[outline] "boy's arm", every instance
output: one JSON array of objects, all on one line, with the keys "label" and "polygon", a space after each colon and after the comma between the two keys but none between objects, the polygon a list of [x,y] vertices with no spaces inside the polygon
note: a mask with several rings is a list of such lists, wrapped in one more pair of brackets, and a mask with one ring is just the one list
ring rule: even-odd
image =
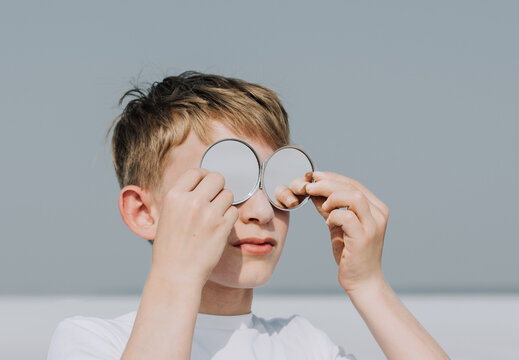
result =
[{"label": "boy's arm", "polygon": [[195,323],[201,300],[201,286],[195,282],[186,282],[179,279],[169,279],[156,276],[151,270],[144,288],[133,329],[121,359],[127,360],[134,359],[189,359],[190,355]]},{"label": "boy's arm", "polygon": [[[155,219],[154,239],[151,268],[143,292],[133,329],[125,349],[121,358],[125,360],[134,359],[172,359],[189,360],[196,320],[201,300],[202,289],[213,269],[220,259],[229,235],[238,216],[238,209],[232,205],[234,195],[228,190],[224,189],[224,179],[222,175],[202,169],[190,169],[179,178],[171,189],[164,196],[159,218]],[[146,214],[154,214],[148,209]],[[139,210],[145,205],[139,204]]]},{"label": "boy's arm", "polygon": [[365,322],[370,331],[388,359],[449,359],[449,357],[407,309],[384,279],[380,279],[348,293],[353,304]]},{"label": "boy's arm", "polygon": [[306,183],[305,190],[311,197],[316,208],[326,221],[330,231],[333,255],[338,266],[338,280],[342,287],[346,291],[355,307],[367,325],[378,344],[389,359],[450,359],[435,341],[404,306],[383,278],[381,267],[381,260],[383,243],[389,212],[388,207],[370,191],[356,180],[331,172],[313,172],[315,183]]}]

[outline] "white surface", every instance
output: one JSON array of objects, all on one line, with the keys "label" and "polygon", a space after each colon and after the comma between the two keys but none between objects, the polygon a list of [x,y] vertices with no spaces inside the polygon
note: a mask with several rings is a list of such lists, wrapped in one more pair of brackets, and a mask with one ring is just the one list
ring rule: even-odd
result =
[{"label": "white surface", "polygon": [[[415,316],[453,359],[466,360],[471,359],[519,359],[519,295],[486,296],[464,295],[451,296],[425,295],[407,295],[400,298]],[[69,297],[0,297],[0,359],[45,359],[51,335],[58,322],[65,317],[76,315],[103,317],[113,317],[138,309],[139,297]],[[267,318],[275,316],[287,316],[297,313],[307,318],[316,326],[327,332],[333,340],[355,354],[358,360],[367,359],[384,359],[383,354],[346,296],[309,296],[305,295],[277,296],[256,295],[253,304],[253,310],[256,314]]]}]

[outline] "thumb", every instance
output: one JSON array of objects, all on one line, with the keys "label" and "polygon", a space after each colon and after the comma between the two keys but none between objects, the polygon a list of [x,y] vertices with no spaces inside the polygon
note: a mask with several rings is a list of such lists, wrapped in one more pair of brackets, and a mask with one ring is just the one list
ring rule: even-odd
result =
[{"label": "thumb", "polygon": [[323,218],[326,219],[328,218],[329,213],[325,211],[322,209],[322,205],[326,200],[328,198],[321,196],[312,196],[310,197],[316,209]]}]

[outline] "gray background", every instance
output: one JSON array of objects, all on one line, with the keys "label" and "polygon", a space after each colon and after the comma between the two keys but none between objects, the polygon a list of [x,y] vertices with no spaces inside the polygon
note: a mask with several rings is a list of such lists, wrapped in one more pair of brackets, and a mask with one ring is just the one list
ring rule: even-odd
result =
[{"label": "gray background", "polygon": [[[0,13],[1,132],[0,139],[2,200],[0,206],[2,245],[0,252],[0,294],[138,294],[142,289],[151,262],[151,246],[131,232],[122,221],[117,208],[118,186],[103,136],[112,119],[121,111],[116,102],[133,80],[152,81],[190,69],[238,77],[271,87],[279,94],[290,116],[294,142],[308,150],[319,169],[338,172],[361,181],[389,206],[391,213],[384,246],[383,265],[385,276],[394,289],[401,292],[515,292],[519,290],[518,237],[515,227],[519,222],[518,101],[519,90],[518,5],[512,1],[423,1],[245,2],[173,2],[30,1],[2,3]],[[293,214],[286,247],[272,280],[257,292],[341,292],[325,224],[310,205]]]}]

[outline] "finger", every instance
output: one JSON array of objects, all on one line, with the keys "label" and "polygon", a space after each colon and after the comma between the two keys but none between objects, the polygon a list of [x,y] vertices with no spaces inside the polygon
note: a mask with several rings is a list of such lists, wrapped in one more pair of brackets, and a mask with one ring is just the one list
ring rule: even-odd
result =
[{"label": "finger", "polygon": [[306,190],[306,185],[310,183],[303,178],[297,178],[292,181],[288,187],[291,190],[293,194],[298,195],[307,195]]},{"label": "finger", "polygon": [[211,202],[216,196],[224,187],[225,183],[225,179],[220,173],[216,172],[210,172],[203,178],[193,191],[197,195],[201,196]]},{"label": "finger", "polygon": [[340,183],[326,179],[327,180],[322,180],[312,183],[308,183],[306,186],[306,191],[308,195],[314,196],[318,196],[329,197],[333,192],[339,188],[344,188],[345,184]]},{"label": "finger", "polygon": [[326,221],[327,225],[330,227],[336,226],[341,228],[344,233],[349,237],[354,238],[358,238],[362,237],[363,233],[363,229],[361,224],[355,213],[353,211],[342,209],[336,209],[331,211]]},{"label": "finger", "polygon": [[387,206],[371,192],[371,191],[358,181],[352,178],[332,172],[313,171],[313,177],[316,182],[322,180],[334,180],[350,184],[356,187],[363,192],[370,202],[383,214],[388,215]]},{"label": "finger", "polygon": [[225,213],[229,208],[232,204],[234,200],[234,197],[233,192],[227,189],[222,189],[218,195],[211,201],[211,203],[217,213],[221,215],[225,214]]},{"label": "finger", "polygon": [[237,220],[239,216],[239,211],[236,206],[230,206],[223,215],[227,223],[232,227],[235,223]]},{"label": "finger", "polygon": [[[358,188],[352,184],[348,182],[340,181],[335,181],[327,179],[322,179],[317,182],[308,184],[306,187],[307,193],[311,195],[313,200],[316,196],[327,198],[333,193],[338,191],[345,190],[360,192]],[[374,218],[376,213],[381,215],[378,216],[382,216],[379,211],[374,204],[368,201],[368,205],[371,213]],[[327,210],[320,208],[325,212]]]},{"label": "finger", "polygon": [[209,170],[200,168],[193,168],[186,171],[178,178],[173,187],[180,192],[185,192],[192,191],[209,172]]},{"label": "finger", "polygon": [[364,195],[368,198],[371,211],[374,217],[381,218],[387,217],[389,213],[386,206],[380,200],[376,199],[380,205],[378,206],[370,200],[375,195],[369,195],[347,177],[333,173],[314,172],[314,175],[317,180],[317,182],[307,185],[306,189],[309,194],[314,195],[329,196],[337,186],[343,188],[362,191]]},{"label": "finger", "polygon": [[322,205],[326,199],[326,197],[316,196],[311,196],[310,198],[318,212],[324,216],[325,217],[329,216],[327,215],[329,214],[322,209]]},{"label": "finger", "polygon": [[291,208],[296,206],[299,204],[299,200],[297,198],[293,193],[287,186],[283,185],[278,185],[275,190],[274,194],[276,199],[279,204],[279,205],[283,206],[287,208]]},{"label": "finger", "polygon": [[362,224],[366,225],[375,223],[370,209],[369,202],[365,195],[361,191],[355,190],[340,190],[332,193],[322,205],[322,209],[325,211],[330,212],[335,209],[348,206],[348,209],[354,212]]}]

